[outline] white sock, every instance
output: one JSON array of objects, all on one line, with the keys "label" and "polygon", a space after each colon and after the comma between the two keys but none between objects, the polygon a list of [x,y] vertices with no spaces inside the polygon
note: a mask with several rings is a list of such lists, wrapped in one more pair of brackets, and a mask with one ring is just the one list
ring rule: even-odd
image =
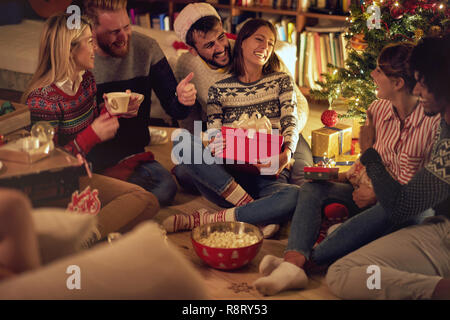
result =
[{"label": "white sock", "polygon": [[280,226],[279,224],[267,224],[269,225],[262,226],[260,227],[261,231],[263,234],[264,239],[267,239],[273,237],[276,233],[279,230]]},{"label": "white sock", "polygon": [[274,255],[268,255],[264,256],[260,263],[259,268],[259,272],[265,276],[267,276],[271,274],[273,270],[277,268],[284,260],[283,258],[272,256]]},{"label": "white sock", "polygon": [[336,224],[335,224],[329,227],[327,231],[327,236],[329,235],[339,227],[343,224],[342,223],[338,223]]},{"label": "white sock", "polygon": [[306,274],[303,269],[289,262],[284,261],[268,276],[260,278],[254,282],[254,285],[259,292],[264,295],[274,295],[282,291],[292,289],[298,289],[305,288],[308,283],[308,279]]}]

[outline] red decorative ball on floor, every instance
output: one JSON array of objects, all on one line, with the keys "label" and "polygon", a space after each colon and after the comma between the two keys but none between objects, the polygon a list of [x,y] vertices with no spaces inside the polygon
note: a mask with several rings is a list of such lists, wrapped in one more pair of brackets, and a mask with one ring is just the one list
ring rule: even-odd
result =
[{"label": "red decorative ball on floor", "polygon": [[336,125],[338,121],[338,115],[336,111],[334,110],[327,110],[323,112],[321,116],[321,120],[324,125],[330,127],[332,127]]}]

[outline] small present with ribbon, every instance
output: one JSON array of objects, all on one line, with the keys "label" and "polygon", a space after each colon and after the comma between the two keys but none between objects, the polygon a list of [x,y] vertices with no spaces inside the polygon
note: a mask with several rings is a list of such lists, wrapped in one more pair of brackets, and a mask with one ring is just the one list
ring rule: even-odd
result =
[{"label": "small present with ribbon", "polygon": [[312,131],[311,136],[312,136],[311,145],[313,157],[322,159],[325,156],[329,158],[335,157],[339,155],[350,153],[352,148],[352,127],[348,125],[342,124],[337,124],[333,127],[325,127],[318,129]]},{"label": "small present with ribbon", "polygon": [[336,164],[334,160],[329,158],[324,157],[323,160],[314,165],[313,167],[307,166],[304,167],[304,178],[310,180],[329,180],[338,178],[339,171],[339,167],[336,167]]}]

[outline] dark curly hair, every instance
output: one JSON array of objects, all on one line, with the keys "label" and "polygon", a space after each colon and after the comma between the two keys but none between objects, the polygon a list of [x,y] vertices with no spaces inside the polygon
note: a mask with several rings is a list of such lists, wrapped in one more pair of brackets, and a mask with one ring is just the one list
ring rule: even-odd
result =
[{"label": "dark curly hair", "polygon": [[450,34],[448,34],[443,37],[427,37],[422,39],[413,50],[410,59],[410,69],[413,74],[416,72],[418,73],[418,81],[423,81],[429,92],[431,92],[438,101],[445,101],[446,103],[450,103],[450,87],[449,83],[450,69]]}]

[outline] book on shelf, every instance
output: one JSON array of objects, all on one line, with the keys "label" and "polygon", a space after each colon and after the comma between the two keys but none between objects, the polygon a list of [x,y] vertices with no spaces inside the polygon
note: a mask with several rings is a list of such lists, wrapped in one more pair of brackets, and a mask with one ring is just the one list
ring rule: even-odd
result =
[{"label": "book on shelf", "polygon": [[135,9],[131,8],[129,11],[129,15],[131,23],[131,24],[135,25],[137,24],[136,22]]},{"label": "book on shelf", "polygon": [[290,21],[287,24],[287,39],[289,43],[297,44],[297,35],[295,23],[296,22]]},{"label": "book on shelf", "polygon": [[341,46],[339,36],[338,34],[334,34],[333,36],[335,44],[336,51],[336,55],[337,65],[338,67],[342,67],[343,65],[342,49]]},{"label": "book on shelf", "polygon": [[[328,71],[328,66],[327,68],[328,61],[327,57],[326,44],[326,39],[324,34],[318,34],[319,36],[320,55],[321,59],[321,64],[322,68],[321,73],[327,73]],[[321,80],[323,80],[323,78],[324,77],[320,76]]]},{"label": "book on shelf", "polygon": [[302,87],[306,85],[304,81],[304,73],[305,59],[306,39],[306,32],[302,32],[300,35],[299,40],[299,55],[298,72],[299,86]]},{"label": "book on shelf", "polygon": [[[321,34],[321,39],[323,39],[325,49],[327,64],[332,64],[332,56],[330,44],[329,38],[329,34]],[[328,67],[327,65],[327,72],[329,72]]]},{"label": "book on shelf", "polygon": [[142,14],[137,14],[135,15],[136,19],[136,24],[142,27],[147,28],[151,28],[151,21],[150,14],[148,13],[144,13]]},{"label": "book on shelf", "polygon": [[152,14],[151,16],[150,14],[151,28],[156,29],[160,29],[160,19],[158,14]]},{"label": "book on shelf", "polygon": [[241,0],[241,4],[239,5],[246,7],[252,6],[256,4],[255,3],[254,0]]},{"label": "book on shelf", "polygon": [[335,67],[337,64],[337,58],[335,45],[334,38],[334,33],[330,32],[332,33],[329,33],[329,39],[331,55],[332,61],[332,63]]},{"label": "book on shelf", "polygon": [[317,72],[319,76],[318,77],[321,81],[322,79],[322,75],[321,77],[322,71],[322,59],[320,45],[320,38],[319,33],[315,32],[313,33],[314,41],[314,45],[316,64]]},{"label": "book on shelf", "polygon": [[345,35],[343,32],[339,34],[340,39],[341,43],[341,47],[343,48],[343,52],[344,68],[345,66],[345,62],[348,58],[348,51],[347,44],[348,46],[348,41],[345,37]]},{"label": "book on shelf", "polygon": [[286,20],[282,19],[280,22],[276,22],[274,25],[275,28],[277,32],[277,37],[279,41],[287,41],[287,33],[286,35],[287,28],[287,24]]}]

